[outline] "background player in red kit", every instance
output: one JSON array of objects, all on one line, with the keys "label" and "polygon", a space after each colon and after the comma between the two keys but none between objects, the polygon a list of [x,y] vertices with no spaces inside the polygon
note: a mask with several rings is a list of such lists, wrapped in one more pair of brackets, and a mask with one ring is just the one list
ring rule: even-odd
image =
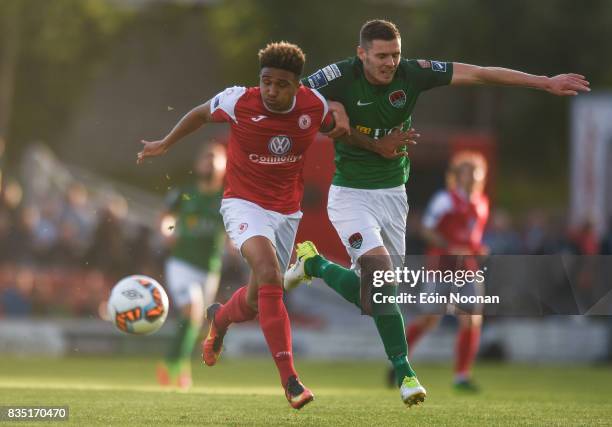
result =
[{"label": "background player in red kit", "polygon": [[302,171],[304,163],[304,154],[319,130],[331,130],[335,124],[324,98],[316,91],[301,85],[299,80],[306,58],[298,46],[284,42],[269,44],[259,52],[260,70],[260,86],[251,88],[239,87],[228,88],[207,102],[189,111],[163,140],[151,142],[143,141],[144,148],[138,155],[139,163],[146,157],[164,154],[170,146],[206,123],[217,122],[228,122],[231,128],[225,188],[221,209],[226,231],[247,261],[252,271],[249,284],[237,290],[225,305],[213,304],[207,309],[207,317],[211,323],[209,334],[203,343],[203,359],[209,367],[215,364],[221,352],[223,338],[230,324],[252,320],[259,314],[259,323],[278,369],[287,399],[292,407],[298,409],[313,400],[314,396],[299,380],[293,362],[290,323],[283,300],[283,275],[290,257],[301,215],[300,206],[303,193]]},{"label": "background player in red kit", "polygon": [[[481,154],[473,152],[460,152],[453,157],[447,173],[447,188],[434,195],[428,206],[423,219],[423,235],[429,246],[427,253],[431,255],[461,255],[461,268],[474,270],[478,268],[475,256],[486,254],[486,250],[481,243],[489,212],[489,202],[484,190],[487,167],[485,159]],[[455,350],[455,387],[460,390],[476,391],[478,389],[471,380],[471,368],[479,348],[482,314],[460,314],[456,313],[459,324]],[[406,327],[408,346],[412,350],[417,341],[428,331],[437,326],[443,314],[427,314],[418,317]]]}]

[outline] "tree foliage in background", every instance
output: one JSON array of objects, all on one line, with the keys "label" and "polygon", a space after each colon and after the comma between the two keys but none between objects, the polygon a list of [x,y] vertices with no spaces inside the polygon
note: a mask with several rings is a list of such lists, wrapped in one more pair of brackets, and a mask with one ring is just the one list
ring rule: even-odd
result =
[{"label": "tree foliage in background", "polygon": [[[104,0],[56,0],[50,1],[28,0],[5,0],[0,3],[0,11],[5,23],[9,20],[18,26],[17,39],[10,40],[6,38],[0,39],[0,45],[5,49],[8,43],[17,43],[14,79],[14,88],[10,101],[11,119],[7,134],[9,154],[16,155],[23,143],[39,139],[47,141],[53,139],[65,127],[72,112],[79,107],[79,96],[95,74],[97,66],[101,64],[129,15],[125,10],[118,9],[115,4]],[[4,28],[0,28],[0,33],[4,33]]]},{"label": "tree foliage in background", "polygon": [[[437,0],[425,3],[417,12],[428,20],[421,19],[414,43],[424,51],[434,51],[451,60],[482,65],[494,65],[520,69],[531,73],[549,76],[569,72],[579,73],[588,77],[594,90],[612,86],[612,58],[609,54],[612,44],[612,2],[605,0],[578,2],[570,0],[513,1],[475,0],[456,2]],[[566,187],[569,177],[569,98],[559,98],[544,94],[534,94],[530,91],[495,89],[495,98],[492,129],[500,139],[500,187],[505,191],[499,191],[501,202],[516,202],[512,189],[518,188],[526,196],[522,202],[526,204],[541,202],[564,204],[567,196]]]},{"label": "tree foliage in background", "polygon": [[206,17],[206,22],[216,39],[219,53],[224,62],[227,73],[228,83],[239,81],[257,83],[257,53],[267,42],[284,40],[296,43],[304,50],[307,56],[305,71],[307,73],[329,63],[355,54],[358,38],[359,29],[366,19],[379,18],[393,19],[401,25],[410,21],[410,8],[391,2],[385,2],[383,7],[372,2],[347,0],[327,1],[318,0],[299,4],[293,2],[273,0],[227,0],[212,6]]},{"label": "tree foliage in background", "polygon": [[[19,34],[14,91],[11,97],[10,150],[18,152],[20,144],[38,139],[53,142],[69,122],[71,115],[80,108],[79,99],[110,53],[116,62],[130,61],[121,45],[128,31],[136,32],[141,48],[151,52],[151,63],[156,64],[155,45],[179,31],[188,19],[201,21],[201,38],[217,51],[209,60],[226,71],[218,87],[235,83],[252,85],[257,83],[257,51],[269,41],[286,40],[298,43],[307,53],[306,73],[334,61],[354,54],[360,26],[366,19],[387,18],[397,23],[402,31],[404,55],[411,57],[428,57],[485,65],[504,66],[547,75],[573,71],[586,75],[597,90],[612,85],[612,58],[609,54],[612,41],[612,2],[605,0],[578,2],[574,0],[509,1],[495,0],[463,0],[459,2],[444,0],[399,1],[314,0],[304,3],[275,0],[227,0],[208,3],[152,1],[140,8],[128,8],[125,3],[105,0],[2,0],[0,4],[0,49],[5,49],[9,40],[6,22],[18,22]],[[564,201],[568,170],[568,100],[524,90],[474,88],[460,115],[466,127],[485,126],[500,139],[500,194],[503,198],[512,193],[512,185],[533,189],[532,199],[543,197],[558,204]],[[539,186],[528,185],[536,180]]]}]

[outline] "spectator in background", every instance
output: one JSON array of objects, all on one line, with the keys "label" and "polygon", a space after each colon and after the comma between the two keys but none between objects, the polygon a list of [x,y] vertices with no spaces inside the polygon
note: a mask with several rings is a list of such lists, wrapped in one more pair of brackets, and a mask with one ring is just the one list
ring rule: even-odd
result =
[{"label": "spectator in background", "polygon": [[26,206],[17,212],[15,222],[11,227],[8,246],[11,250],[9,260],[13,262],[24,263],[32,263],[35,261],[34,240],[34,230],[37,228],[40,217],[38,209],[31,206]]},{"label": "spectator in background", "polygon": [[520,254],[522,251],[522,243],[519,235],[513,226],[512,219],[508,213],[501,209],[499,209],[494,212],[490,226],[486,231],[483,239],[485,244],[490,250],[490,254]]},{"label": "spectator in background", "polygon": [[33,231],[33,248],[38,262],[42,264],[47,264],[53,253],[55,244],[59,241],[59,211],[60,205],[58,200],[49,197],[41,202],[41,207],[39,211],[39,217],[35,224]]},{"label": "spectator in background", "polygon": [[159,266],[162,262],[161,257],[163,251],[159,251],[160,253],[156,254],[154,246],[154,235],[152,229],[143,225],[137,227],[135,237],[131,240],[129,249],[131,254],[130,258],[130,262],[133,270],[142,274],[154,277],[159,277],[161,272]]},{"label": "spectator in background", "polygon": [[84,246],[83,243],[79,237],[79,232],[78,225],[70,221],[62,221],[59,226],[58,235],[58,239],[52,252],[50,257],[53,263],[56,264],[67,267],[80,265],[84,254],[83,250]]},{"label": "spectator in background", "polygon": [[11,270],[15,273],[13,277],[14,281],[14,285],[7,288],[0,295],[0,303],[3,315],[7,317],[18,317],[27,316],[32,313],[32,304],[31,300],[34,281],[34,272],[28,267],[20,267],[22,268]]},{"label": "spectator in background", "polygon": [[542,254],[543,250],[546,220],[545,214],[539,210],[534,210],[528,214],[526,224],[526,226],[523,238],[525,249],[527,254]]},{"label": "spectator in background", "polygon": [[95,225],[95,215],[92,208],[88,202],[88,192],[84,185],[78,182],[73,182],[67,189],[64,196],[64,202],[60,216],[61,228],[65,227],[67,223],[71,229],[71,234],[74,233],[74,243],[78,248],[78,250],[84,252],[87,248],[87,244],[91,239]]},{"label": "spectator in background", "polygon": [[98,218],[98,223],[93,236],[92,244],[85,258],[86,265],[90,267],[98,268],[114,280],[117,280],[128,273],[130,260],[127,248],[127,241],[124,235],[121,220],[125,215],[127,209],[125,206],[125,200],[110,200],[105,207],[101,209]]}]

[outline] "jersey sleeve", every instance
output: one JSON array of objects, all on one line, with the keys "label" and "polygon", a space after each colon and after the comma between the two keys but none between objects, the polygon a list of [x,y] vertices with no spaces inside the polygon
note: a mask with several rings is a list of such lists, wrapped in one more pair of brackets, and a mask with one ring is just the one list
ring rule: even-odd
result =
[{"label": "jersey sleeve", "polygon": [[318,90],[314,89],[311,88],[311,92],[321,101],[323,111],[322,112],[322,116],[321,123],[322,127],[325,123],[330,124],[329,120],[331,116],[328,104],[325,98]]},{"label": "jersey sleeve", "polygon": [[434,229],[439,223],[443,216],[452,210],[453,203],[451,198],[447,191],[440,191],[432,198],[427,207],[422,220],[423,227],[429,229]]},{"label": "jersey sleeve", "polygon": [[231,122],[229,121],[237,122],[235,111],[236,104],[246,91],[245,87],[234,86],[226,89],[212,98],[210,107],[211,109],[211,114],[214,120],[218,122]]},{"label": "jersey sleeve", "polygon": [[341,63],[334,63],[320,69],[302,80],[302,84],[312,89],[315,89],[327,99],[336,100],[340,100],[342,93],[342,88],[347,78],[346,71]]},{"label": "jersey sleeve", "polygon": [[453,71],[453,63],[431,60],[420,60],[411,60],[403,61],[403,66],[410,78],[410,79],[414,81],[416,86],[421,92],[435,87],[449,85],[452,79]]}]

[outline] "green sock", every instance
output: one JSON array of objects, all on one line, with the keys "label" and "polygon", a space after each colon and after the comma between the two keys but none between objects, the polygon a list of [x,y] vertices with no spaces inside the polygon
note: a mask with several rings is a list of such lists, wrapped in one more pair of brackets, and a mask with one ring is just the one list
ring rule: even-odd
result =
[{"label": "green sock", "polygon": [[168,367],[171,377],[180,374],[181,364],[190,360],[192,351],[198,336],[199,331],[190,319],[181,316],[178,320],[177,332],[172,341],[170,349],[166,357],[166,364]]},{"label": "green sock", "polygon": [[[412,377],[416,375],[407,358],[408,351],[403,318],[397,304],[392,304],[374,311],[380,311],[386,314],[374,314],[373,318],[387,355],[393,366],[397,382],[400,386],[405,376]],[[361,309],[360,300],[360,277],[353,271],[331,262],[319,255],[305,261],[305,274],[315,277],[322,278],[327,285],[333,289],[345,299]],[[396,294],[397,286],[387,286],[380,289],[386,294]]]},{"label": "green sock", "polygon": [[[408,348],[405,332],[405,327],[402,314],[397,303],[388,303],[386,304],[377,304],[373,309],[373,316],[387,355],[393,366],[396,379],[398,386],[403,382],[404,376],[412,377],[416,375],[407,358]],[[385,296],[397,296],[398,286],[383,286],[377,289]]]},{"label": "green sock", "polygon": [[306,260],[304,268],[307,275],[324,279],[325,283],[339,294],[346,300],[352,303],[361,309],[360,302],[360,277],[354,272],[339,265],[331,262],[319,255],[314,257]]},{"label": "green sock", "polygon": [[401,387],[404,377],[415,377],[416,375],[409,362],[406,355],[401,355],[389,359],[393,366],[397,385]]}]

